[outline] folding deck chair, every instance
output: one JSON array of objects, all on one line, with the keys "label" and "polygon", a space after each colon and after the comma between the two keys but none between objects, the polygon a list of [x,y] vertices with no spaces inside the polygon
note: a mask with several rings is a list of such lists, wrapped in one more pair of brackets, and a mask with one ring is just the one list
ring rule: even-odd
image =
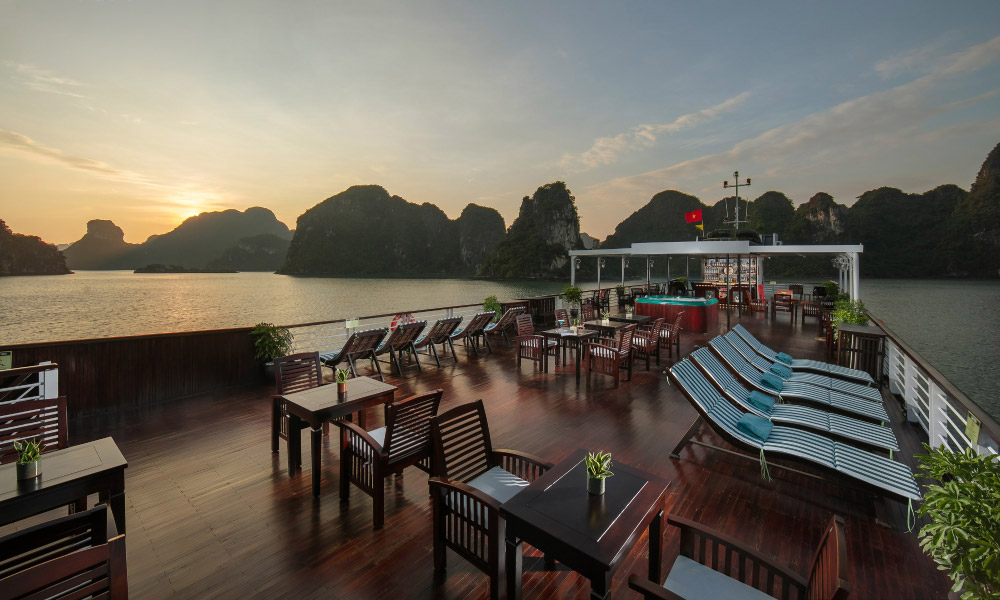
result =
[{"label": "folding deck chair", "polygon": [[[889,451],[891,457],[893,451],[899,451],[899,446],[891,428],[874,424],[811,407],[777,402],[770,408],[756,404],[751,399],[751,393],[740,383],[708,348],[699,348],[689,356],[708,378],[737,408],[757,415],[773,422],[811,429],[854,443],[862,444],[867,447]],[[768,397],[773,398],[776,393],[772,392]]]},{"label": "folding deck chair", "polygon": [[495,311],[487,311],[475,314],[466,327],[456,330],[450,337],[450,341],[462,339],[467,345],[471,345],[476,355],[479,356],[478,347],[478,341],[481,337],[488,350],[492,351],[489,342],[484,333],[485,328],[495,316]]},{"label": "folding deck chair", "polygon": [[439,319],[429,332],[419,337],[414,343],[414,347],[418,350],[427,347],[427,353],[434,358],[438,367],[441,365],[436,347],[437,344],[441,344],[446,357],[449,347],[456,364],[457,358],[451,337],[464,317],[458,316]]},{"label": "folding deck chair", "polygon": [[[765,455],[775,455],[805,461],[854,480],[884,496],[890,496],[903,501],[919,500],[921,495],[910,468],[906,465],[802,429],[774,425],[763,441],[741,430],[737,425],[744,413],[724,399],[690,360],[683,360],[669,370],[670,377],[699,413],[700,417],[695,423],[703,419],[722,437],[734,446],[757,453],[763,450]],[[674,449],[674,456],[683,448],[695,428],[693,427]]]},{"label": "folding deck chair", "polygon": [[357,377],[355,360],[360,357],[370,358],[377,370],[379,378],[384,381],[380,366],[375,354],[375,350],[383,340],[388,332],[389,328],[376,328],[354,332],[348,339],[343,347],[335,351],[320,354],[320,358],[327,367],[335,368],[342,360],[347,360],[352,375]]},{"label": "folding deck chair", "polygon": [[[787,376],[778,374],[785,381],[807,383],[867,399],[873,402],[882,403],[881,393],[877,388],[813,373],[792,373]],[[765,358],[757,353],[738,335],[731,331],[722,337],[729,343],[749,362],[756,368],[763,372],[772,372],[776,374],[778,370],[786,369],[790,371],[783,363],[776,363]]]},{"label": "folding deck chair", "polygon": [[866,384],[876,383],[870,374],[864,371],[834,364],[810,359],[796,359],[784,353],[777,352],[762,343],[740,323],[731,328],[755,351],[761,356],[772,362],[783,363],[794,371],[812,371],[833,377],[856,380]]},{"label": "folding deck chair", "polygon": [[741,379],[756,390],[769,394],[778,393],[779,397],[786,400],[790,399],[822,405],[828,409],[872,420],[883,424],[889,420],[885,409],[882,404],[816,386],[811,384],[786,381],[780,384],[780,390],[772,389],[762,384],[762,373],[745,360],[741,354],[719,335],[708,343],[711,348]]}]

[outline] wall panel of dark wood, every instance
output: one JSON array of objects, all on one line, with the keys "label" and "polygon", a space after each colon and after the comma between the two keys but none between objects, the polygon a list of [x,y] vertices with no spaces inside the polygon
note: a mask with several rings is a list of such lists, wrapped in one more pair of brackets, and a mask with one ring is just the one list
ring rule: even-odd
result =
[{"label": "wall panel of dark wood", "polygon": [[14,367],[32,365],[42,361],[53,361],[59,365],[59,394],[67,396],[69,413],[71,417],[124,408],[140,407],[186,396],[243,385],[260,383],[262,379],[262,364],[253,358],[254,351],[248,328],[81,340],[4,346],[3,350],[13,350]]}]

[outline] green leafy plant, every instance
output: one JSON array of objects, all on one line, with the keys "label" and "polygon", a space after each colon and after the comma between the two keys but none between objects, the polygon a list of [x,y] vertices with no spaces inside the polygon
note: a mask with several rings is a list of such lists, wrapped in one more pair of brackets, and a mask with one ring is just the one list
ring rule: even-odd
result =
[{"label": "green leafy plant", "polygon": [[837,299],[839,292],[839,284],[831,280],[829,280],[821,284],[826,290],[826,297],[832,299]]},{"label": "green leafy plant", "polygon": [[602,313],[602,317],[604,320],[608,320],[610,317],[610,312],[605,311],[605,312]]},{"label": "green leafy plant", "polygon": [[625,288],[624,285],[617,285],[615,286],[616,294],[619,297],[624,296],[625,292]]},{"label": "green leafy plant", "polygon": [[611,459],[611,454],[598,451],[597,453],[589,452],[585,459],[588,477],[592,479],[603,479],[614,476],[610,469],[612,464]]},{"label": "green leafy plant", "polygon": [[1000,461],[996,456],[980,455],[970,448],[957,453],[923,444],[927,454],[917,455],[920,468],[927,474],[921,477],[935,481],[926,490],[918,515],[929,517],[931,522],[921,528],[919,538],[921,548],[937,562],[953,582],[952,591],[958,592],[964,585],[963,600],[989,599],[1000,598]]},{"label": "green leafy plant", "polygon": [[502,306],[497,297],[494,295],[484,299],[483,306],[484,311],[494,311],[494,316],[493,321],[498,321],[502,315]]},{"label": "green leafy plant", "polygon": [[831,313],[832,325],[835,331],[840,324],[847,324],[866,325],[870,321],[865,307],[862,301],[854,301],[849,299],[837,300],[834,306],[834,311]]},{"label": "green leafy plant", "polygon": [[270,323],[257,323],[250,332],[256,351],[255,358],[267,362],[272,361],[276,358],[289,354],[292,349],[292,334],[287,328],[276,326]]},{"label": "green leafy plant", "polygon": [[348,381],[350,373],[347,369],[337,368],[335,377],[337,383],[345,383]]},{"label": "green leafy plant", "polygon": [[575,307],[579,308],[582,302],[583,295],[581,288],[568,284],[564,288],[563,292],[560,296],[567,301],[566,302]]},{"label": "green leafy plant", "polygon": [[20,442],[14,442],[13,446],[17,455],[17,464],[23,465],[27,465],[40,460],[41,451],[45,448],[34,438],[30,440],[23,440]]}]

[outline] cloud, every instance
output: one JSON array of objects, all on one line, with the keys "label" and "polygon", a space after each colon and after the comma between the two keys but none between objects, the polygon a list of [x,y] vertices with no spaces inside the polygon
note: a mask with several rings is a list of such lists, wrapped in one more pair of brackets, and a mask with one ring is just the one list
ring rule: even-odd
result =
[{"label": "cloud", "polygon": [[56,75],[47,70],[41,69],[31,64],[21,63],[15,63],[8,61],[4,64],[19,75],[22,83],[26,88],[36,91],[55,94],[84,99],[89,98],[78,91],[84,84],[73,79]]},{"label": "cloud", "polygon": [[988,92],[971,98],[938,105],[932,104],[928,99],[933,88],[958,75],[974,72],[1000,59],[1000,36],[990,40],[944,58],[925,75],[905,84],[843,102],[825,111],[806,116],[798,121],[773,128],[755,137],[740,141],[726,151],[694,158],[657,170],[614,179],[596,184],[577,195],[598,204],[621,203],[621,197],[635,197],[634,204],[658,191],[682,186],[702,187],[706,173],[727,172],[740,160],[755,162],[759,165],[780,165],[792,169],[796,163],[819,160],[822,156],[832,157],[837,149],[868,153],[877,159],[877,148],[903,144],[905,140],[921,134],[920,125],[935,115],[993,97],[997,92]]},{"label": "cloud", "polygon": [[0,150],[5,149],[18,153],[30,159],[38,161],[61,165],[72,169],[97,175],[103,178],[137,184],[157,187],[161,187],[144,176],[115,168],[103,162],[97,160],[71,155],[57,149],[48,147],[22,134],[0,128]]},{"label": "cloud", "polygon": [[643,124],[617,136],[597,138],[589,150],[579,155],[568,154],[563,156],[560,162],[561,167],[589,169],[616,162],[619,155],[627,151],[640,149],[652,146],[660,135],[668,134],[693,127],[701,123],[712,119],[725,112],[733,109],[743,103],[749,96],[749,92],[744,92],[717,105],[684,115],[667,124]]}]

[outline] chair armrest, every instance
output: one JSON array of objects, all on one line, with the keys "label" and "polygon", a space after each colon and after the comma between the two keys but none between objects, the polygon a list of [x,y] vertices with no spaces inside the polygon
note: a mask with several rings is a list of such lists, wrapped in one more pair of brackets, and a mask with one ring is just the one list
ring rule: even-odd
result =
[{"label": "chair armrest", "polygon": [[661,586],[635,574],[629,575],[628,584],[629,588],[641,594],[645,600],[684,600],[683,598]]},{"label": "chair armrest", "polygon": [[467,496],[486,507],[487,512],[494,513],[498,516],[499,512],[500,502],[494,498],[462,482],[446,478],[438,477],[431,477],[428,481],[432,495],[436,492],[450,492]]},{"label": "chair armrest", "polygon": [[[742,561],[749,560],[751,565],[745,570],[749,578],[755,570],[763,568],[765,575],[761,584],[766,585],[777,575],[783,580],[800,591],[799,597],[804,597],[807,584],[805,577],[786,568],[777,565],[775,559],[746,547],[739,542],[723,533],[690,520],[668,514],[667,523],[681,529],[681,541],[680,554],[704,565],[706,555],[718,555],[718,547],[722,547],[725,553],[735,552],[740,559],[732,562],[733,574],[719,569],[717,564],[713,569],[739,581],[737,570]],[[708,543],[694,544],[694,536],[700,537],[703,542],[713,541],[714,546]],[[701,548],[700,556],[695,556],[697,548]],[[755,587],[751,581],[741,582]],[[770,593],[770,589],[760,589],[766,593]]]},{"label": "chair armrest", "polygon": [[587,342],[586,346],[588,354],[592,348],[602,348],[607,350],[612,353],[617,353],[618,351],[617,342],[613,343],[613,345],[609,345],[606,343]]},{"label": "chair armrest", "polygon": [[526,481],[532,482],[542,474],[553,467],[553,464],[531,454],[509,449],[493,449],[494,459],[502,468]]},{"label": "chair armrest", "polygon": [[[333,422],[340,427],[347,436],[350,443],[356,443],[361,446],[366,446],[371,453],[384,459],[386,455],[384,448],[375,441],[369,433],[353,422],[347,421],[339,420]],[[364,449],[357,453],[364,455]]]}]

